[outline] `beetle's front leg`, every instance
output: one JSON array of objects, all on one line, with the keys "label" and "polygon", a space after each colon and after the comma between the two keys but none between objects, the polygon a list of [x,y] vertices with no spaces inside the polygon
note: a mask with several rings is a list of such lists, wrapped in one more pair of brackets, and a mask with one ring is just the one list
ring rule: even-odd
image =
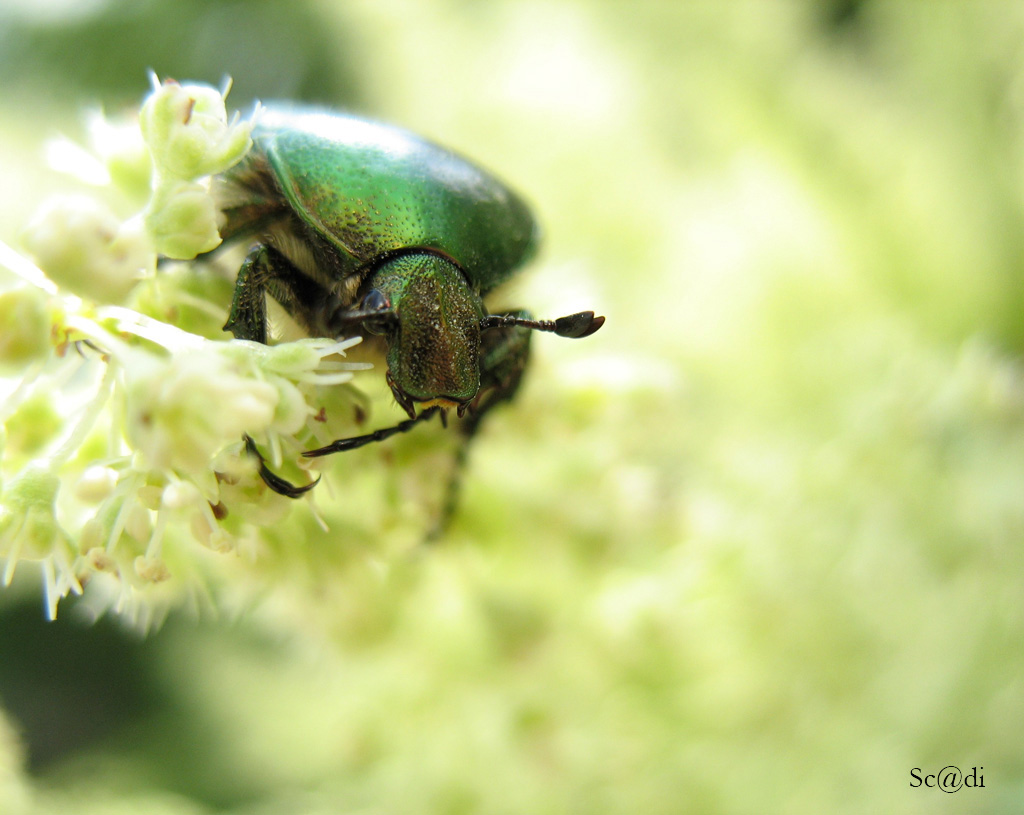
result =
[{"label": "beetle's front leg", "polygon": [[252,246],[239,269],[228,319],[223,329],[233,332],[236,338],[250,340],[267,344],[267,314],[266,297],[269,293],[287,312],[315,336],[328,336],[321,325],[323,312],[333,301],[331,293],[299,269],[279,250],[270,244],[259,243]]},{"label": "beetle's front leg", "polygon": [[[289,287],[289,280],[298,280],[295,268],[279,251],[265,244],[256,244],[249,251],[239,270],[228,320],[223,329],[232,332],[236,338],[254,341],[267,344],[266,292],[269,286],[275,296],[284,293],[283,299],[286,309],[295,296]],[[300,487],[292,484],[274,473],[269,469],[251,437],[244,435],[246,452],[257,459],[262,480],[273,491],[290,498],[297,498],[312,488],[319,480]]]},{"label": "beetle's front leg", "polygon": [[259,475],[266,485],[273,491],[290,498],[297,498],[310,490],[318,484],[320,480],[319,476],[315,481],[300,487],[294,485],[272,472],[266,465],[263,457],[252,438],[246,433],[244,439],[246,452],[257,460]]},{"label": "beetle's front leg", "polygon": [[236,338],[254,341],[266,344],[267,340],[266,293],[266,280],[275,274],[270,257],[270,248],[265,244],[256,244],[248,252],[238,272],[229,317],[223,329],[231,332]]}]

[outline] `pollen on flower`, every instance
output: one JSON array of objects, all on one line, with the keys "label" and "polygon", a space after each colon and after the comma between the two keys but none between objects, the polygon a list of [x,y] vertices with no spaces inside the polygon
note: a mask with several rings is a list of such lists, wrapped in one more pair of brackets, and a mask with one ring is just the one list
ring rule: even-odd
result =
[{"label": "pollen on flower", "polygon": [[139,577],[146,582],[157,583],[162,582],[170,578],[171,574],[165,563],[160,559],[150,557],[140,556],[135,559],[134,566],[136,572]]},{"label": "pollen on flower", "polygon": [[107,572],[116,573],[118,570],[118,564],[117,560],[102,548],[98,547],[89,548],[85,555],[85,559],[89,567],[98,572]]}]

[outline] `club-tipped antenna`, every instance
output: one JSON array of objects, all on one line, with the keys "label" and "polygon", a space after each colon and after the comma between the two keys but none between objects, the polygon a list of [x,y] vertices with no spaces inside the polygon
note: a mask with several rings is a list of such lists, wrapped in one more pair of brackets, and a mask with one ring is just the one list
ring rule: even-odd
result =
[{"label": "club-tipped antenna", "polygon": [[487,315],[481,321],[481,330],[496,328],[521,327],[541,331],[554,333],[559,336],[570,338],[580,338],[588,336],[596,332],[605,322],[605,316],[595,316],[594,311],[584,311],[552,320],[536,320],[519,317],[513,314],[501,315]]}]

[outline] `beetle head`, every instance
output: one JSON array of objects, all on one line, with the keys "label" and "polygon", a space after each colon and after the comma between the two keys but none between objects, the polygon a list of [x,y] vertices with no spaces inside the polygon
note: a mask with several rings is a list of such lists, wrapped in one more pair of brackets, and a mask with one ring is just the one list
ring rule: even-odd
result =
[{"label": "beetle head", "polygon": [[[358,310],[367,315],[362,320],[365,331],[384,334],[387,344],[388,381],[397,401],[412,418],[415,414],[414,402],[424,407],[434,404],[462,409],[476,396],[480,386],[479,360],[482,307],[480,299],[471,289],[461,271],[451,262],[437,255],[418,253],[400,256],[385,263],[370,277],[368,290]],[[374,320],[374,312],[383,316]]]}]

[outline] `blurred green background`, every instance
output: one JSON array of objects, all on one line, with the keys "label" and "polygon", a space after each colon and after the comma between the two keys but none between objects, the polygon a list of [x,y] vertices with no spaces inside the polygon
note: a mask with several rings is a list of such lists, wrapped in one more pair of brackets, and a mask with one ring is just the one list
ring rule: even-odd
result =
[{"label": "blurred green background", "polygon": [[[0,813],[865,813],[1019,813],[1024,807],[1024,388],[1020,360],[1024,344],[1024,5],[1007,2],[629,2],[570,0],[279,2],[5,0],[0,15],[0,237],[12,242],[35,204],[68,182],[43,167],[42,142],[59,132],[77,136],[84,107],[135,105],[147,89],[145,72],[215,83],[234,77],[229,106],[247,110],[251,99],[304,98],[355,110],[413,128],[490,166],[531,199],[547,233],[544,249],[513,297],[545,317],[592,307],[609,318],[602,332],[579,344],[538,338],[529,380],[517,403],[493,417],[473,452],[461,511],[444,543],[385,566],[329,535],[281,569],[261,601],[237,613],[178,613],[144,639],[108,617],[91,626],[69,602],[56,623],[44,623],[37,584],[26,568],[0,601]],[[947,794],[910,783],[949,764],[981,769],[985,787]]]}]

